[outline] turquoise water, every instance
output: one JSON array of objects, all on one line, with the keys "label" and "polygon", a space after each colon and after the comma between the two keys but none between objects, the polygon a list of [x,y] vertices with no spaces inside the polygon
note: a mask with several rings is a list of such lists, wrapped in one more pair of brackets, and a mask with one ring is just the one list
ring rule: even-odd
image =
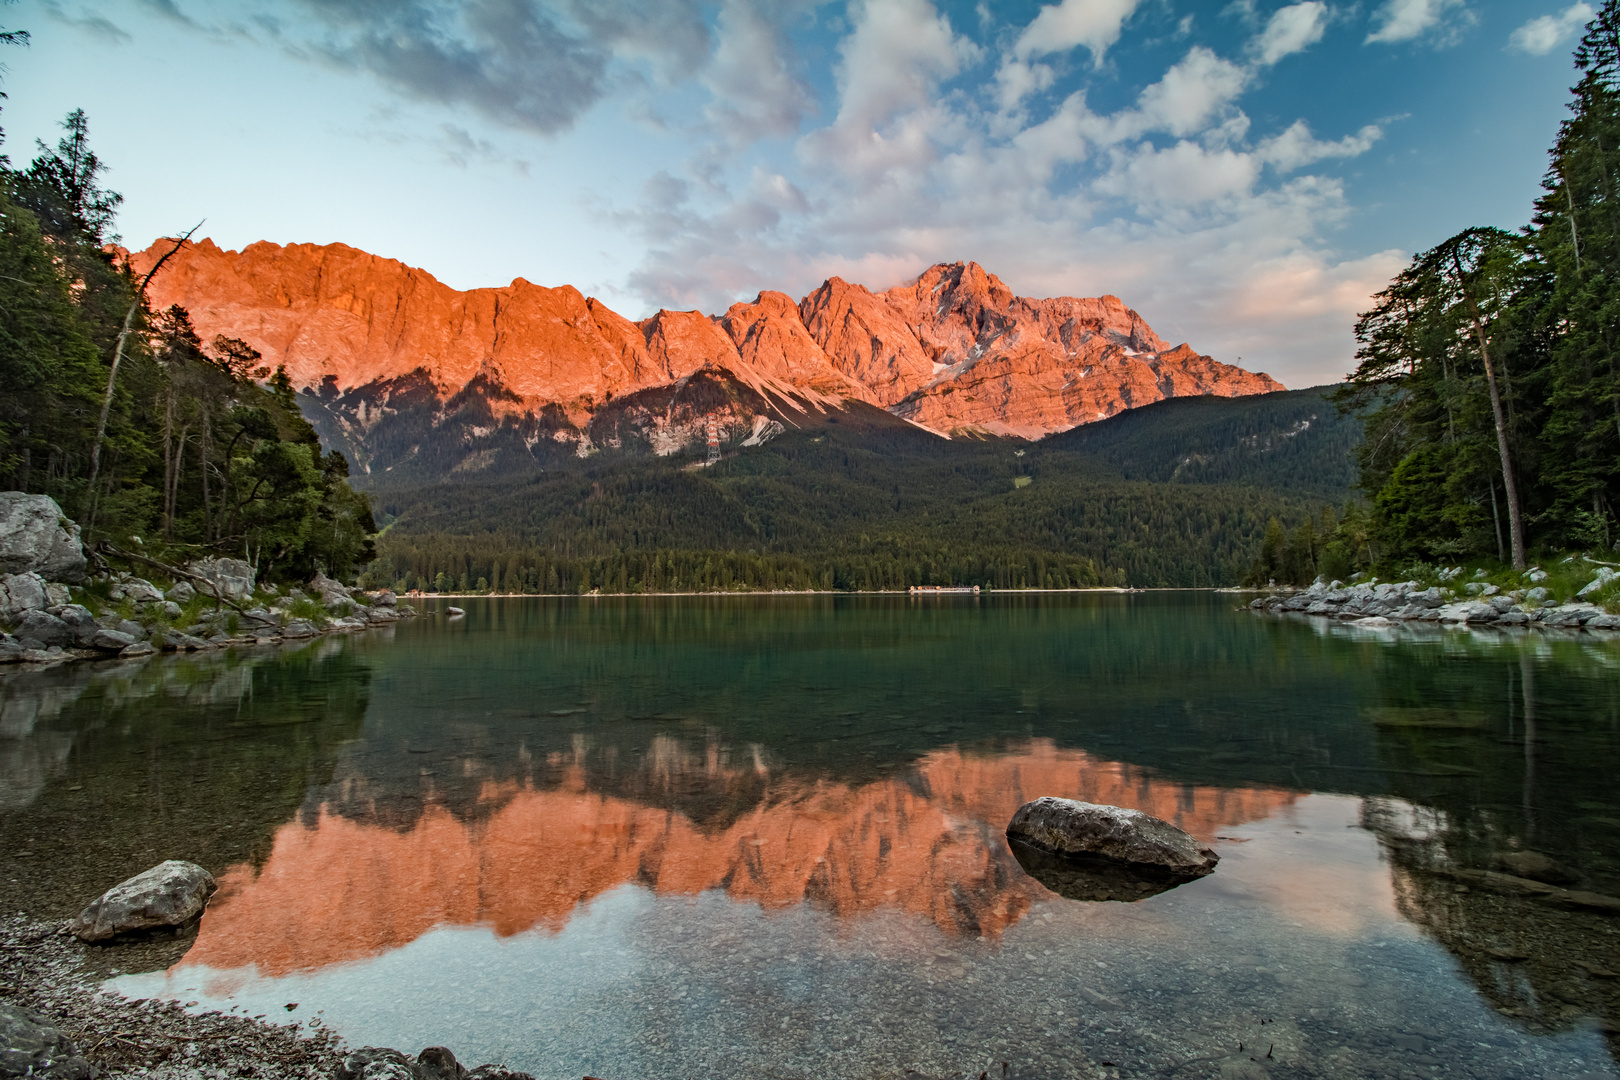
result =
[{"label": "turquoise water", "polygon": [[[501,1060],[542,1077],[831,1076],[1058,1076],[1612,1076],[1620,1008],[1620,918],[1600,913],[1601,897],[1620,895],[1620,640],[1422,628],[1379,630],[1238,612],[1236,598],[1208,593],[462,600],[468,614],[294,646],[0,675],[0,844],[11,870],[0,903],[55,918],[163,857],[202,861],[223,883],[195,940],[164,953],[107,951],[115,989],[336,1028],[355,1043],[452,1046],[464,1061]],[[1024,874],[1001,837],[1012,808],[1042,794],[1137,806],[1189,828],[1223,854],[1214,875],[1135,904],[1066,901]],[[1523,852],[1541,852],[1564,891],[1541,897],[1513,893]]]}]

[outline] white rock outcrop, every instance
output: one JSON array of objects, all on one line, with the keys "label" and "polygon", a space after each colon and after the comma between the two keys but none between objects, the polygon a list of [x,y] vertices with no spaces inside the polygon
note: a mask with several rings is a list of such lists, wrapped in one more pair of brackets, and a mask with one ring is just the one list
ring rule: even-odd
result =
[{"label": "white rock outcrop", "polygon": [[83,579],[87,565],[78,525],[67,518],[54,500],[44,495],[32,495],[14,491],[0,493],[0,573],[13,574],[36,573],[46,580],[76,583]]}]

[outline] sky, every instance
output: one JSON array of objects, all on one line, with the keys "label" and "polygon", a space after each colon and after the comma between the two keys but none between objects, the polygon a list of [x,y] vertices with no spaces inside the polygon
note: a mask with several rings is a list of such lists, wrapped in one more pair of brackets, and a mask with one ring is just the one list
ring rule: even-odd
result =
[{"label": "sky", "polygon": [[192,228],[233,250],[256,241],[344,243],[424,269],[453,287],[571,284],[634,319],[668,307],[718,312],[767,288],[802,296],[833,274],[878,290],[914,278],[934,262],[977,261],[1025,297],[1119,295],[1165,338],[1300,387],[1338,380],[1354,367],[1354,318],[1413,254],[1475,224],[1516,228],[1526,223],[1576,76],[1569,56],[1597,0],[1302,0],[1060,0],[104,0],[22,0],[0,8],[0,27],[29,31],[30,45],[3,51],[5,150],[21,164],[73,108],[85,109],[108,186],[125,196],[117,229],[131,248]]}]

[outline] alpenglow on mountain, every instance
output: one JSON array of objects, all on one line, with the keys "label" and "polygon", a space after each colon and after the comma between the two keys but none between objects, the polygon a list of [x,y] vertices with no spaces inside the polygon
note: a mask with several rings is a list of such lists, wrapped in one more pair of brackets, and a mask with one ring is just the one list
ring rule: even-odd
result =
[{"label": "alpenglow on mountain", "polygon": [[[1281,390],[1279,382],[1166,342],[1117,297],[1023,299],[976,263],[936,264],[908,284],[878,292],[833,276],[800,301],[770,290],[717,316],[668,309],[635,323],[568,285],[549,289],[518,278],[506,287],[456,291],[420,270],[343,245],[253,243],[238,253],[205,241],[185,244],[148,286],[153,308],[181,305],[205,341],[218,334],[242,339],[260,351],[267,365],[284,365],[319,427],[347,450],[364,473],[392,469],[437,443],[438,471],[480,471],[520,446],[535,456],[638,447],[660,454],[691,451],[704,442],[704,417],[716,414],[727,444],[761,440],[808,415],[880,410],[943,435],[988,434],[1037,438],[1169,397],[1195,395],[1237,396]],[[170,244],[163,240],[129,258],[135,272],[144,273]]]}]

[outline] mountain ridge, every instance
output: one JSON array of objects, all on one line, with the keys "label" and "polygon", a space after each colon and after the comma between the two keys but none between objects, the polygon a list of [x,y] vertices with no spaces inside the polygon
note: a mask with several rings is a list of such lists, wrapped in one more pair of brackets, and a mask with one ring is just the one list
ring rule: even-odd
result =
[{"label": "mountain ridge", "polygon": [[[1001,280],[973,262],[937,263],[909,283],[878,292],[834,276],[800,300],[769,290],[718,315],[666,310],[634,322],[571,286],[545,287],[517,278],[507,286],[457,291],[417,268],[345,245],[255,243],[231,252],[206,239],[185,244],[148,287],[153,307],[184,306],[204,339],[220,334],[248,341],[272,365],[285,365],[295,387],[328,399],[354,399],[345,421],[356,432],[370,432],[389,416],[387,386],[410,376],[424,375],[441,405],[477,387],[494,422],[524,425],[549,414],[549,437],[589,454],[599,447],[588,431],[594,417],[616,399],[679,382],[701,371],[725,372],[747,386],[797,399],[823,410],[857,400],[943,435],[974,433],[1036,438],[1168,397],[1201,394],[1240,396],[1283,388],[1268,376],[1221,363],[1184,344],[1173,348],[1117,297],[1032,299],[1015,296]],[[757,431],[757,415],[726,414],[728,441]],[[685,425],[657,446],[686,448],[701,440],[700,425]],[[168,242],[126,256],[136,273],[150,269]]]}]

